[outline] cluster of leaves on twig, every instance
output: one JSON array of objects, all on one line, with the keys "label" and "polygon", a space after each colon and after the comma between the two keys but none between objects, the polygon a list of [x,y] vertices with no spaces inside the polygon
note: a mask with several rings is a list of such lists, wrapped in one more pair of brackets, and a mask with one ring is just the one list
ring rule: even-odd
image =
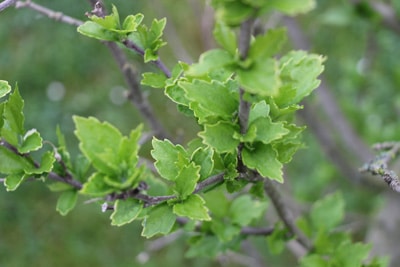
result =
[{"label": "cluster of leaves on twig", "polygon": [[[245,236],[255,233],[267,236],[271,251],[280,252],[287,240],[295,238],[308,254],[300,262],[301,266],[360,266],[369,253],[369,246],[351,242],[350,235],[334,230],[343,219],[344,205],[340,194],[334,194],[314,204],[309,215],[295,222],[272,181],[283,182],[283,166],[291,161],[293,155],[302,145],[300,134],[305,129],[294,124],[294,113],[302,107],[299,102],[319,86],[318,76],[323,70],[324,57],[302,51],[292,51],[278,57],[286,38],[285,29],[277,28],[255,36],[252,30],[256,18],[265,13],[275,10],[291,15],[311,10],[314,1],[301,1],[215,0],[210,2],[216,10],[217,21],[214,31],[214,37],[220,47],[203,53],[197,63],[190,65],[180,61],[170,71],[158,56],[159,49],[167,43],[161,38],[167,21],[154,19],[150,27],[143,24],[144,14],[129,15],[121,21],[117,8],[113,6],[110,15],[106,13],[101,3],[96,3],[93,10],[87,13],[89,20],[78,26],[78,32],[86,36],[104,41],[114,53],[133,93],[130,97],[147,118],[149,108],[144,109],[140,94],[128,66],[124,64],[119,45],[142,56],[145,61],[155,65],[159,71],[143,73],[141,84],[163,89],[166,96],[175,103],[180,111],[197,122],[201,129],[197,137],[186,144],[176,144],[173,140],[158,138],[168,135],[153,127],[156,123],[148,122],[155,135],[152,139],[151,161],[139,156],[143,126],[139,125],[125,137],[111,124],[93,118],[73,117],[81,155],[72,160],[61,131],[57,128],[58,144],[45,146],[40,134],[34,129],[28,131],[24,127],[23,100],[16,87],[13,92],[5,80],[0,83],[0,97],[9,97],[0,104],[0,173],[5,174],[4,183],[8,191],[14,190],[28,179],[44,180],[51,190],[61,192],[56,208],[63,216],[75,207],[78,195],[88,196],[102,205],[103,210],[112,210],[111,224],[119,226],[135,221],[142,221],[142,236],[168,235],[180,226],[192,234],[188,256],[214,256],[228,249],[236,249]],[[250,228],[262,222],[269,202],[270,198],[283,223],[272,228]],[[40,163],[33,160],[35,152],[41,155]],[[378,260],[373,260],[368,266],[380,266]]]}]

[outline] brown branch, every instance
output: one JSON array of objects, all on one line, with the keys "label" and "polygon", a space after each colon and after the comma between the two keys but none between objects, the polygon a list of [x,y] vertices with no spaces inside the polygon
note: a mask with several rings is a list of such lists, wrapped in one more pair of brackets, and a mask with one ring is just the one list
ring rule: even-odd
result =
[{"label": "brown branch", "polygon": [[295,224],[291,214],[289,210],[284,202],[282,197],[279,192],[275,187],[272,181],[267,178],[264,181],[264,190],[269,197],[276,210],[278,215],[285,225],[291,234],[296,237],[298,242],[308,251],[312,249],[312,245],[310,241],[304,234]]}]

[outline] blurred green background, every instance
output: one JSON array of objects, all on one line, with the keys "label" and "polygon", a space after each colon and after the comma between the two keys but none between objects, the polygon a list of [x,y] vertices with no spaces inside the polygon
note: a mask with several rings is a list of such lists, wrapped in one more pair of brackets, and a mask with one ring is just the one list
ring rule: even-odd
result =
[{"label": "blurred green background", "polygon": [[[59,124],[72,151],[77,151],[76,142],[73,132],[72,115],[93,116],[110,122],[126,133],[141,122],[140,115],[123,96],[126,86],[116,64],[107,48],[95,40],[79,35],[75,27],[52,21],[32,10],[9,8],[0,13],[0,79],[7,80],[13,85],[17,83],[25,102],[26,128],[37,128],[45,139],[55,141],[55,127]],[[119,228],[110,226],[109,214],[101,212],[100,207],[95,204],[83,204],[82,199],[75,209],[64,218],[55,211],[57,196],[39,183],[29,183],[14,192],[7,193],[4,188],[0,188],[0,266],[92,266],[236,266],[225,257],[218,260],[196,259],[186,259],[184,255],[186,248],[184,239],[180,238],[160,250],[145,253],[153,243],[140,237],[141,226],[135,223]],[[327,56],[324,78],[338,104],[362,141],[369,145],[376,142],[400,139],[400,97],[399,34],[384,25],[382,17],[365,2],[356,5],[348,1],[327,1],[319,0],[316,9],[309,13],[296,18],[305,35],[311,42],[311,51]],[[301,150],[286,170],[288,189],[301,204],[306,204],[314,201],[326,193],[338,189],[343,191],[350,217],[362,225],[356,229],[356,238],[363,239],[367,231],[369,218],[378,212],[382,205],[381,189],[366,188],[344,176],[325,154],[312,131],[307,130],[303,137],[308,149]],[[168,24],[165,38],[171,46],[163,48],[161,56],[168,66],[172,67],[177,60],[195,61],[203,51],[215,45],[211,38],[212,15],[202,1],[190,0],[177,3],[173,0],[156,1],[144,0],[130,1],[114,0],[121,17],[139,12],[144,13],[147,24],[154,18],[168,17]],[[162,91],[147,88],[143,88],[158,115],[172,134],[188,141],[197,130],[196,125],[176,112],[175,106],[163,97]],[[60,1],[42,0],[37,3],[85,21],[85,12],[92,9],[87,1]],[[254,243],[262,256],[271,266],[287,266],[292,259],[268,255],[264,238],[254,238]],[[265,17],[260,23],[277,25],[284,24],[283,18],[273,14]],[[136,55],[128,55],[139,72],[154,68],[142,64]],[[387,1],[398,15],[400,11],[400,4]],[[309,104],[318,103],[319,99],[313,95]],[[297,45],[288,43],[288,50]],[[247,265],[236,261],[238,266]],[[106,1],[108,8],[112,1]]]}]

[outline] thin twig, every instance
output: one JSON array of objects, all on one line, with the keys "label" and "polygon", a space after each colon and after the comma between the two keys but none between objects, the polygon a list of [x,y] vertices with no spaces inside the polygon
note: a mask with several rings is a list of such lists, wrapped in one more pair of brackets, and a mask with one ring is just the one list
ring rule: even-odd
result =
[{"label": "thin twig", "polygon": [[267,178],[264,181],[264,189],[267,194],[271,200],[276,210],[278,215],[292,235],[296,237],[298,242],[305,248],[309,251],[312,247],[311,242],[304,234],[295,224],[293,219],[291,213],[285,204],[282,197],[271,180]]},{"label": "thin twig", "polygon": [[35,3],[29,0],[27,1],[17,1],[16,4],[16,8],[29,8],[36,11],[41,14],[45,15],[51,19],[75,26],[79,26],[84,23],[82,21],[66,15],[64,13],[55,11],[48,8]]},{"label": "thin twig", "polygon": [[6,0],[0,3],[0,12],[9,7],[15,4],[16,0]]}]

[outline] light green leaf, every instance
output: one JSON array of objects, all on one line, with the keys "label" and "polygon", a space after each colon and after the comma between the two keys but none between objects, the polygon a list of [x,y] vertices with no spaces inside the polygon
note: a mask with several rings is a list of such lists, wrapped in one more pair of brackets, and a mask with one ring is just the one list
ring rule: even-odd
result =
[{"label": "light green leaf", "polygon": [[184,148],[180,145],[174,145],[168,140],[163,141],[153,138],[152,143],[153,149],[151,152],[152,157],[156,160],[155,166],[159,174],[164,178],[168,180],[173,181],[177,178],[178,174],[183,167],[189,163],[188,156]]},{"label": "light green leaf", "polygon": [[214,151],[209,147],[205,148],[199,147],[198,149],[194,151],[191,157],[191,161],[195,163],[198,166],[200,166],[200,180],[206,179],[211,173],[213,169],[214,165],[214,158],[213,160]]},{"label": "light green leaf", "polygon": [[237,45],[237,41],[235,32],[229,27],[221,21],[217,21],[213,32],[214,37],[218,44],[220,45],[232,55],[236,55]]},{"label": "light green leaf", "polygon": [[38,174],[47,173],[51,171],[53,167],[53,165],[55,161],[54,152],[50,151],[47,151],[42,155],[41,162],[39,167],[30,167],[25,169],[25,172],[28,174]]},{"label": "light green leaf", "polygon": [[93,38],[106,41],[118,41],[120,37],[120,35],[116,32],[107,29],[103,27],[97,23],[92,21],[86,21],[84,24],[80,25],[77,29],[77,31],[83,35]]},{"label": "light green leaf", "polygon": [[20,174],[24,173],[26,169],[34,168],[34,166],[32,162],[31,162],[25,157],[20,156],[11,151],[3,146],[0,146],[0,173],[5,174]]},{"label": "light green leaf", "polygon": [[302,13],[305,13],[313,9],[316,5],[316,1],[314,0],[301,0],[303,1],[295,0],[269,0],[265,2],[264,7],[266,7],[272,9],[276,9],[288,15],[294,15]]},{"label": "light green leaf", "polygon": [[314,254],[309,254],[311,255],[306,255],[305,257],[301,258],[300,263],[300,267],[327,267],[327,263],[325,259],[323,258],[326,256]]},{"label": "light green leaf", "polygon": [[279,107],[283,105],[287,106],[298,103],[306,96],[319,86],[320,82],[317,78],[322,72],[325,67],[321,64],[324,62],[325,58],[319,55],[312,54],[308,54],[304,51],[292,51],[280,59],[280,64],[281,72],[280,76],[283,83],[278,95],[274,99]]},{"label": "light green leaf", "polygon": [[372,244],[352,243],[348,243],[342,244],[335,252],[334,257],[334,261],[337,263],[336,266],[347,267],[359,266],[363,266],[363,262],[368,258],[369,252],[371,249]]},{"label": "light green leaf", "polygon": [[258,35],[252,43],[250,47],[248,57],[255,61],[263,61],[268,59],[278,53],[283,45],[286,41],[286,28],[279,28],[275,29],[268,30],[264,35]]},{"label": "light green leaf", "polygon": [[190,164],[182,168],[177,177],[175,181],[175,185],[174,190],[177,194],[179,198],[179,199],[183,200],[185,199],[195,190],[198,179],[199,180],[200,176],[199,172],[201,168],[193,163]]},{"label": "light green leaf", "polygon": [[135,31],[137,28],[141,23],[144,17],[144,15],[139,13],[135,15],[128,15],[124,20],[122,27],[123,31],[128,33],[131,32]]},{"label": "light green leaf", "polygon": [[70,190],[62,193],[59,197],[57,203],[56,210],[63,216],[67,215],[75,206],[76,204],[78,193],[76,190]]},{"label": "light green leaf", "polygon": [[173,206],[173,211],[176,215],[181,216],[187,217],[194,220],[202,220],[207,221],[211,220],[211,218],[208,214],[208,210],[206,206],[205,205],[205,200],[198,195],[196,193],[195,195],[191,195],[186,199],[183,201],[178,203]]},{"label": "light green leaf", "polygon": [[[153,43],[160,39],[162,37],[165,26],[167,21],[166,18],[164,18],[160,20],[155,19],[153,20],[151,26],[149,30],[149,40]],[[158,46],[157,48],[159,48]]]},{"label": "light green leaf", "polygon": [[5,102],[4,107],[3,115],[4,119],[4,124],[1,130],[1,136],[8,142],[17,148],[19,145],[19,141],[18,139],[19,135],[23,135],[25,133],[24,126],[24,116],[23,112],[24,102],[19,92],[18,88],[14,88],[16,89],[11,93],[7,102]]},{"label": "light green leaf", "polygon": [[200,132],[199,135],[203,139],[204,143],[210,146],[215,149],[219,153],[225,153],[234,152],[240,142],[239,140],[234,138],[234,134],[238,131],[237,126],[223,121],[221,121],[216,124],[212,125],[204,125],[204,131]]},{"label": "light green leaf", "polygon": [[5,186],[7,191],[13,191],[17,189],[24,180],[26,177],[26,175],[22,173],[13,173],[15,174],[11,174],[6,177],[4,183]]},{"label": "light green leaf", "polygon": [[125,169],[136,168],[138,161],[139,144],[138,144],[141,134],[143,126],[139,125],[138,127],[131,131],[129,137],[123,137],[121,140],[118,151],[118,161],[120,165],[121,170],[125,172]]},{"label": "light green leaf", "polygon": [[155,88],[164,88],[166,80],[167,79],[165,75],[161,73],[157,73],[147,72],[142,74],[143,79],[141,80],[141,84],[144,85],[146,85]]},{"label": "light green leaf", "polygon": [[166,235],[170,232],[176,220],[176,215],[172,211],[171,207],[168,206],[168,204],[160,204],[152,209],[146,218],[143,220],[142,225],[143,227],[142,236],[149,238],[157,234],[162,234]]},{"label": "light green leaf", "polygon": [[82,152],[92,163],[97,170],[112,176],[118,174],[120,170],[118,159],[118,154],[120,145],[122,138],[122,134],[113,126],[107,122],[101,123],[94,117],[86,118],[75,116],[73,118],[76,127],[75,134],[78,138],[80,142],[79,148]]},{"label": "light green leaf", "polygon": [[233,56],[230,52],[220,49],[214,49],[206,52],[201,55],[199,59],[199,62],[192,65],[190,67],[185,73],[187,76],[198,77],[205,77],[210,71],[223,68],[232,64],[236,61]]},{"label": "light green leaf", "polygon": [[211,83],[201,80],[196,80],[191,83],[189,82],[180,82],[179,84],[185,92],[187,97],[191,102],[190,107],[199,119],[200,123],[206,121],[208,117],[218,117],[230,120],[237,109],[239,100],[237,92],[234,93],[230,91],[227,85],[215,81]]},{"label": "light green leaf", "polygon": [[39,132],[38,133],[36,129],[32,129],[28,131],[27,131],[23,137],[22,143],[20,147],[18,149],[19,152],[23,154],[26,153],[40,149],[42,146],[42,139]]},{"label": "light green leaf", "polygon": [[229,208],[230,202],[227,198],[225,194],[225,189],[222,187],[218,187],[220,188],[215,188],[215,189],[208,192],[204,195],[205,201],[206,199],[206,204],[210,211],[212,215],[213,219],[217,218],[221,219],[227,216]]},{"label": "light green leaf", "polygon": [[104,182],[105,175],[100,173],[94,173],[94,174],[90,176],[87,182],[83,184],[83,186],[80,192],[83,194],[94,196],[103,196],[112,193],[115,189],[108,185]]},{"label": "light green leaf", "polygon": [[327,231],[331,230],[336,226],[343,220],[344,216],[344,201],[341,194],[338,191],[337,193],[331,194],[322,199],[315,202],[310,212],[310,217],[313,225],[315,229],[322,230],[327,230]]},{"label": "light green leaf", "polygon": [[115,209],[112,214],[110,218],[112,219],[111,225],[117,226],[121,226],[125,224],[129,223],[136,219],[141,211],[142,211],[143,205],[135,199],[129,198],[127,199],[120,199],[115,202]]},{"label": "light green leaf", "polygon": [[237,26],[241,23],[248,18],[253,15],[254,11],[254,8],[240,1],[225,1],[222,3],[215,4],[213,0],[212,4],[216,7],[216,21],[223,21],[228,25],[233,26]]},{"label": "light green leaf", "polygon": [[211,224],[211,229],[215,234],[221,241],[222,242],[228,242],[232,240],[232,239],[240,234],[241,229],[242,228],[236,225],[229,224],[224,221],[218,220],[214,220],[214,218]]},{"label": "light green leaf", "polygon": [[47,188],[48,187],[50,191],[55,192],[59,192],[73,189],[73,187],[69,184],[67,184],[63,182],[52,182],[48,184],[47,183]]},{"label": "light green leaf", "polygon": [[281,183],[283,182],[283,173],[282,171],[283,165],[278,161],[276,152],[271,145],[268,145],[260,143],[256,143],[251,147],[245,147],[242,152],[243,163],[248,167],[257,170],[263,177],[267,177],[271,179],[275,180]]},{"label": "light green leaf", "polygon": [[100,25],[105,28],[105,29],[110,30],[120,29],[120,23],[119,14],[117,9],[113,4],[112,9],[112,13],[109,15],[103,17],[99,17],[95,15],[91,15],[90,18],[92,21]]},{"label": "light green leaf", "polygon": [[263,96],[275,96],[278,92],[279,87],[281,86],[281,81],[280,81],[278,64],[275,59],[270,58],[263,61],[257,61],[252,64],[250,68],[237,70],[237,80],[241,86],[245,89],[246,92]]},{"label": "light green leaf", "polygon": [[254,220],[260,218],[265,211],[267,207],[267,203],[262,201],[252,199],[250,195],[243,195],[233,200],[229,210],[230,214],[231,214],[232,222],[240,226],[246,226],[250,224]]},{"label": "light green leaf", "polygon": [[11,87],[8,83],[8,82],[4,80],[0,80],[0,98],[5,96],[6,95],[11,91]]},{"label": "light green leaf", "polygon": [[[265,117],[267,118],[259,118],[252,122],[249,127],[249,132],[250,134],[253,130],[256,134],[255,138],[251,141],[259,141],[265,144],[268,144],[275,140],[277,140],[289,133],[289,130],[288,130],[284,127],[282,122],[273,123],[270,117]],[[250,141],[246,139],[247,135],[247,133],[244,137],[244,140]]]}]

